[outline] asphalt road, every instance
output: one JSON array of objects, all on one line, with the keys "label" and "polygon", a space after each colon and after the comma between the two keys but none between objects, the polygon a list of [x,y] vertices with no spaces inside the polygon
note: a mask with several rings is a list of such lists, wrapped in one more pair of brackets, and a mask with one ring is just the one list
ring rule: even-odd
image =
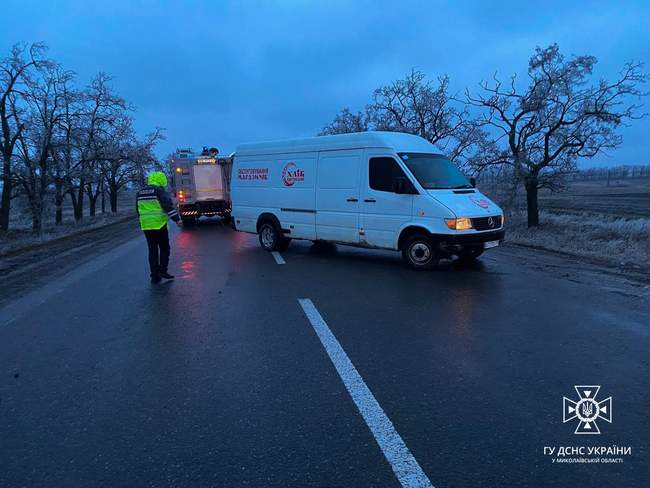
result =
[{"label": "asphalt road", "polygon": [[[256,238],[210,222],[193,229],[173,230],[172,271],[176,281],[154,286],[148,282],[144,238],[130,236],[77,265],[68,264],[47,280],[20,289],[20,295],[5,299],[0,314],[0,487],[186,486],[373,487],[425,486],[446,487],[648,487],[650,422],[647,413],[650,402],[650,288],[562,258],[505,246],[485,255],[477,265],[447,264],[432,272],[415,272],[403,267],[396,253],[350,249],[318,250],[305,243],[295,243],[278,257],[260,250]],[[597,400],[613,397],[613,423],[597,420],[601,435],[574,435],[576,421],[562,423],[563,396],[578,400],[574,385],[601,385]],[[631,447],[621,463],[554,463],[543,447]],[[316,315],[306,313],[299,299],[308,299]]]}]

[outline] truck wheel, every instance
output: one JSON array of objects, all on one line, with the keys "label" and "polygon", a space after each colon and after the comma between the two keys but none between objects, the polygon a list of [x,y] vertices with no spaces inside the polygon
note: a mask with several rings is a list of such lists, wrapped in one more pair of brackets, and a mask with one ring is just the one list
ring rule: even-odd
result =
[{"label": "truck wheel", "polygon": [[265,221],[260,226],[258,230],[258,236],[261,247],[268,251],[276,251],[280,250],[281,245],[283,238],[279,229],[272,221]]},{"label": "truck wheel", "polygon": [[184,227],[190,227],[196,225],[197,220],[193,218],[191,219],[186,218],[182,218],[182,223]]},{"label": "truck wheel", "polygon": [[434,241],[429,236],[422,234],[417,234],[407,239],[402,249],[402,256],[406,263],[412,268],[418,270],[425,270],[433,268],[438,263],[439,259],[437,255],[437,247]]},{"label": "truck wheel", "polygon": [[222,216],[222,222],[225,224],[230,224],[232,220],[232,218],[231,214],[227,213]]},{"label": "truck wheel", "polygon": [[482,255],[484,251],[482,248],[468,248],[458,255],[458,260],[463,263],[467,263],[475,261],[478,257]]}]

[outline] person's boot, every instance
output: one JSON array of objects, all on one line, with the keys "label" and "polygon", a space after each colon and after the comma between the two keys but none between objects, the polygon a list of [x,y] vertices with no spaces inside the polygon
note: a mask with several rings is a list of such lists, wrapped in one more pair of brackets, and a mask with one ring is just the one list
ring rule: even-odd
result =
[{"label": "person's boot", "polygon": [[159,273],[160,277],[161,278],[169,280],[173,280],[175,277],[166,271],[163,272]]},{"label": "person's boot", "polygon": [[159,266],[157,266],[150,272],[151,282],[152,284],[156,284],[161,282],[161,271]]}]

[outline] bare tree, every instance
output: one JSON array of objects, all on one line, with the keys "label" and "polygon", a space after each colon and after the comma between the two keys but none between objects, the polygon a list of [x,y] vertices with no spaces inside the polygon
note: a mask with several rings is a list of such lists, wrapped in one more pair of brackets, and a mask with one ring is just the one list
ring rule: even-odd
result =
[{"label": "bare tree", "polygon": [[26,105],[26,119],[18,122],[26,127],[18,135],[18,159],[21,168],[14,172],[17,180],[21,185],[28,200],[32,218],[32,227],[35,232],[41,233],[47,192],[51,179],[49,164],[51,160],[53,137],[62,113],[66,91],[64,87],[72,80],[74,74],[51,62],[39,69],[39,75],[26,81],[26,89],[22,95]]},{"label": "bare tree", "polygon": [[329,135],[346,133],[361,132],[369,130],[369,124],[368,115],[361,112],[353,113],[346,106],[340,113],[336,115],[333,121],[322,128],[318,135]]},{"label": "bare tree", "polygon": [[14,187],[14,181],[12,173],[12,161],[16,144],[24,129],[24,125],[19,122],[17,118],[20,111],[19,97],[25,81],[29,76],[30,70],[48,63],[43,57],[46,50],[45,44],[36,43],[29,46],[21,44],[14,45],[8,57],[0,62],[0,150],[3,162],[2,169],[2,194],[0,202],[0,230],[4,231],[8,230],[11,204]]},{"label": "bare tree", "polygon": [[433,85],[421,71],[413,70],[407,76],[388,85],[375,90],[373,102],[369,107],[370,116],[374,126],[379,130],[400,131],[416,134],[435,144],[444,144],[443,150],[456,131],[465,121],[464,113],[456,108],[448,92],[449,80],[447,76],[438,77],[438,86]]},{"label": "bare tree", "polygon": [[131,118],[125,118],[119,126],[119,133],[113,137],[113,147],[108,149],[102,164],[102,174],[109,195],[111,212],[117,212],[118,200],[118,192],[130,182],[141,184],[146,171],[156,160],[153,149],[158,142],[164,139],[163,129],[157,128],[152,132],[146,135],[143,140],[138,140],[132,125]]},{"label": "bare tree", "polygon": [[372,101],[366,108],[365,115],[360,112],[355,114],[346,108],[337,115],[333,122],[324,127],[320,134],[330,134],[370,130],[397,131],[419,135],[435,145],[440,151],[465,168],[474,170],[484,163],[479,151],[489,145],[487,134],[480,124],[475,122],[463,104],[449,93],[449,78],[445,76],[438,77],[437,85],[426,79],[425,74],[420,71],[413,70],[403,78],[375,90]]},{"label": "bare tree", "polygon": [[108,74],[99,73],[85,89],[79,90],[74,85],[73,73],[66,71],[57,64],[44,58],[45,46],[40,44],[14,46],[8,57],[0,62],[0,147],[2,154],[2,208],[0,212],[0,230],[8,230],[11,198],[19,198],[23,208],[30,209],[33,231],[41,232],[48,203],[53,200],[56,209],[55,222],[59,225],[63,219],[63,204],[66,197],[70,196],[76,221],[82,220],[84,213],[84,201],[88,198],[90,214],[95,215],[98,198],[102,197],[102,212],[105,208],[105,195],[110,196],[111,210],[117,212],[118,192],[132,181],[139,181],[148,168],[156,163],[152,148],[163,136],[160,128],[140,139],[133,128],[132,107],[112,89]]},{"label": "bare tree", "polygon": [[495,152],[490,163],[511,165],[515,181],[523,183],[527,194],[528,226],[539,225],[538,190],[542,188],[557,189],[561,187],[565,175],[575,170],[578,157],[591,158],[604,151],[618,147],[622,140],[616,129],[627,121],[640,117],[639,106],[628,99],[644,96],[639,87],[648,80],[639,63],[627,63],[614,81],[601,80],[593,85],[587,84],[597,60],[592,56],[575,56],[566,61],[556,43],[544,49],[538,47],[528,63],[528,86],[522,90],[518,89],[515,75],[506,86],[495,76],[492,83],[481,82],[481,93],[474,95],[467,93],[467,102],[483,110],[483,123],[497,133],[496,142],[501,145],[501,150]]},{"label": "bare tree", "polygon": [[63,104],[61,115],[58,119],[58,126],[51,145],[51,156],[53,160],[52,177],[55,190],[54,201],[56,209],[55,216],[55,224],[60,225],[63,219],[63,205],[65,197],[69,194],[71,175],[75,174],[80,160],[77,142],[80,138],[81,123],[83,112],[83,94],[67,85],[62,86],[63,96],[62,100]]},{"label": "bare tree", "polygon": [[83,96],[84,108],[76,141],[79,157],[75,171],[68,176],[68,190],[74,210],[75,221],[83,219],[84,197],[88,193],[93,209],[97,198],[97,189],[100,185],[101,176],[100,171],[100,163],[103,158],[104,145],[110,138],[115,126],[125,115],[130,108],[124,99],[115,94],[110,84],[111,77],[104,73],[99,73],[84,92]]},{"label": "bare tree", "polygon": [[487,143],[486,134],[479,124],[475,123],[465,106],[449,93],[449,77],[445,75],[437,78],[437,85],[426,79],[424,73],[413,69],[407,76],[375,91],[373,102],[369,107],[371,121],[378,130],[388,130],[412,133],[424,138],[434,145],[443,153],[466,170],[475,170],[472,166],[480,162],[476,150]]}]

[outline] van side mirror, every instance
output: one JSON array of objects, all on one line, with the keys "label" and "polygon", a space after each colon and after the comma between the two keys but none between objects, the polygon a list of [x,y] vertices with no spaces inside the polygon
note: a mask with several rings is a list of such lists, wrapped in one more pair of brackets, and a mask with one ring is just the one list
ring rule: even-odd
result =
[{"label": "van side mirror", "polygon": [[476,186],[476,178],[472,176],[471,178],[470,176],[470,185],[475,188]]},{"label": "van side mirror", "polygon": [[406,189],[407,187],[407,183],[405,178],[403,177],[395,177],[392,183],[392,192],[398,194],[403,194],[407,193]]}]

